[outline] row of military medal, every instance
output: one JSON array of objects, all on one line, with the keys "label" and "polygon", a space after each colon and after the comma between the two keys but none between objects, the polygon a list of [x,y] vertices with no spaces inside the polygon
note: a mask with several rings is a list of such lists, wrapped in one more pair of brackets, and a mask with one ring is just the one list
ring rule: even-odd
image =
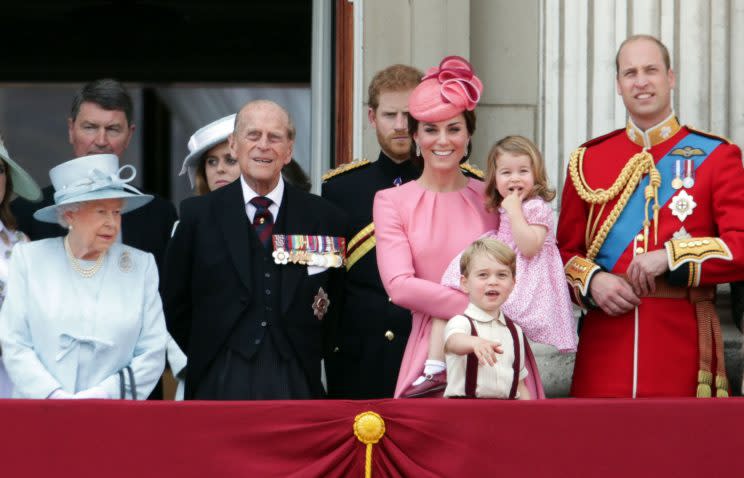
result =
[{"label": "row of military medal", "polygon": [[[693,159],[687,159],[683,160],[677,159],[675,162],[675,176],[670,183],[674,190],[689,189],[695,185],[694,172],[695,167]],[[697,205],[692,195],[688,194],[685,190],[682,190],[673,197],[669,207],[672,211],[672,215],[676,217],[683,223],[687,217],[692,215]],[[684,176],[681,175],[684,170]]]},{"label": "row of military medal", "polygon": [[[672,180],[671,185],[673,189],[678,190],[684,187],[684,188],[688,189],[693,187],[695,183],[694,176],[694,159],[689,159],[683,160],[677,159],[675,162],[675,176]],[[684,177],[682,174],[684,168]]]},{"label": "row of military medal", "polygon": [[276,264],[283,265],[290,263],[311,266],[337,268],[344,266],[345,248],[345,238],[341,237],[327,236],[297,235],[273,235],[272,240],[274,248],[272,255]]}]

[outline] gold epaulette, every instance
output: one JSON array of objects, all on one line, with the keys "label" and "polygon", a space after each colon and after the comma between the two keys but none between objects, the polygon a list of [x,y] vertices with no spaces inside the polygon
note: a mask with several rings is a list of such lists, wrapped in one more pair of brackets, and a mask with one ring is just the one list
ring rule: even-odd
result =
[{"label": "gold epaulette", "polygon": [[731,144],[733,142],[729,138],[706,131],[698,129],[690,125],[686,125],[687,129],[688,129],[692,132],[711,138],[720,140],[727,144]]},{"label": "gold epaulette", "polygon": [[372,164],[370,160],[364,159],[359,159],[342,165],[334,169],[328,171],[322,176],[322,180],[325,181],[329,179],[347,172],[358,168]]},{"label": "gold epaulette", "polygon": [[667,253],[669,269],[673,271],[685,264],[689,264],[689,271],[688,286],[694,287],[699,286],[701,270],[701,264],[708,259],[716,258],[731,261],[733,257],[728,247],[722,239],[715,237],[702,237],[696,238],[673,239],[665,243]]},{"label": "gold epaulette", "polygon": [[469,173],[473,176],[480,179],[484,179],[485,174],[482,170],[475,166],[474,166],[468,162],[460,164],[460,167],[463,172]]},{"label": "gold epaulette", "polygon": [[600,266],[585,257],[575,256],[568,261],[564,267],[564,272],[569,286],[574,290],[574,294],[579,302],[580,298],[588,295],[588,288],[591,278],[596,272],[601,270]]}]

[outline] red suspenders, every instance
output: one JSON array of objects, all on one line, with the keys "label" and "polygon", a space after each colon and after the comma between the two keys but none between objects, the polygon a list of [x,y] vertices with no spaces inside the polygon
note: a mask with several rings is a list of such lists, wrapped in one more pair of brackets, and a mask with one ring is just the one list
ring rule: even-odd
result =
[{"label": "red suspenders", "polygon": [[[508,329],[511,335],[514,345],[513,380],[508,399],[515,399],[519,380],[519,373],[521,369],[521,351],[518,333],[514,324],[509,318],[504,317]],[[465,398],[476,398],[475,394],[477,381],[478,360],[474,353],[470,353],[467,357],[466,366],[465,393]],[[472,317],[465,315],[469,322],[471,327],[471,336],[478,336]]]}]

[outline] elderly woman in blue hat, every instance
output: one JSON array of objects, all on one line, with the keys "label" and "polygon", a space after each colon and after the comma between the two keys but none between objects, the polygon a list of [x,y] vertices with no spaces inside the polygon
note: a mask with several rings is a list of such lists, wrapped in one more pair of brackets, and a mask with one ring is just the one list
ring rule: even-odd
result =
[{"label": "elderly woman in blue hat", "polygon": [[[36,183],[10,156],[1,137],[0,139],[0,308],[5,298],[11,252],[15,245],[20,242],[28,242],[28,237],[22,232],[18,230],[15,219],[10,209],[10,202],[16,195],[35,202],[41,198],[41,191]],[[5,370],[2,358],[2,351],[0,348],[0,398],[7,398],[11,396],[12,390],[12,383]]]},{"label": "elderly woman in blue hat", "polygon": [[[163,371],[167,336],[158,288],[157,268],[152,255],[122,244],[118,238],[122,214],[146,204],[153,197],[141,193],[128,184],[137,174],[132,166],[119,167],[116,155],[103,154],[81,157],[58,165],[49,172],[55,191],[55,204],[37,211],[34,216],[37,220],[60,223],[70,231],[66,236],[17,245],[11,259],[7,296],[0,314],[0,344],[3,348],[5,365],[15,387],[13,396],[30,398],[147,398]],[[128,170],[132,173],[127,179],[120,176]]]}]

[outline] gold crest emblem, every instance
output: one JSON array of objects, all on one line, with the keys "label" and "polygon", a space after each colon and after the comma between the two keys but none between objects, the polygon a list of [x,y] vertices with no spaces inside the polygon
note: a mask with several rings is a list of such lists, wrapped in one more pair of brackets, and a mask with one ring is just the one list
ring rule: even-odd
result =
[{"label": "gold crest emblem", "polygon": [[669,154],[677,156],[682,156],[686,158],[690,158],[696,156],[700,156],[705,155],[705,152],[698,148],[694,148],[690,146],[686,146],[683,148],[677,148]]}]

